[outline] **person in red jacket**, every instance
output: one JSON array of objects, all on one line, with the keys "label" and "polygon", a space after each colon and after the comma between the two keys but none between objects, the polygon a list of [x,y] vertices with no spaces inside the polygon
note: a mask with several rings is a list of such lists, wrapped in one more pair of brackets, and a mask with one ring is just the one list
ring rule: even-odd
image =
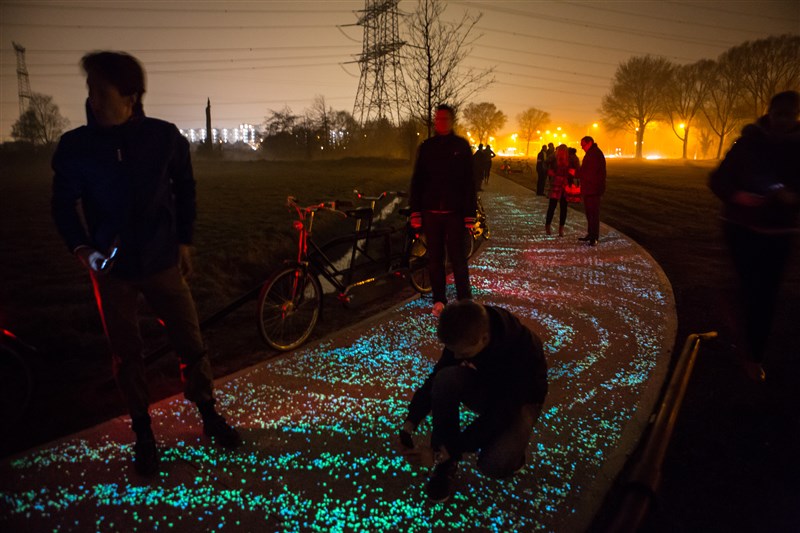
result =
[{"label": "person in red jacket", "polygon": [[[546,361],[541,340],[506,309],[463,300],[448,305],[441,314],[437,334],[444,347],[441,356],[426,380],[413,394],[404,423],[398,434],[398,443],[401,452],[410,463],[431,467],[436,462],[426,488],[430,501],[442,502],[450,497],[458,463],[464,453],[478,452],[478,469],[486,475],[499,478],[511,476],[525,465],[528,447],[534,426],[539,417],[548,390]],[[415,446],[412,435],[418,426],[431,413],[433,424],[430,446]],[[460,429],[460,410],[462,406],[479,414],[465,429]]]},{"label": "person in red jacket", "polygon": [[567,198],[565,189],[568,184],[572,184],[576,172],[577,166],[570,158],[567,146],[563,144],[556,148],[555,166],[549,169],[547,172],[551,179],[551,189],[549,195],[549,202],[546,217],[546,231],[547,235],[552,235],[552,229],[551,225],[557,204],[560,208],[559,215],[559,224],[558,235],[563,237],[567,214]]},{"label": "person in red jacket", "polygon": [[585,153],[581,166],[577,173],[581,186],[581,194],[584,205],[585,214],[587,221],[587,235],[578,239],[586,242],[590,246],[596,246],[599,240],[600,207],[601,199],[606,187],[606,163],[604,155],[591,136],[586,136],[581,139],[580,144]]},{"label": "person in red jacket", "polygon": [[80,63],[86,74],[89,93],[87,104],[87,125],[63,134],[53,158],[52,214],[57,228],[68,248],[89,273],[106,335],[111,349],[114,375],[127,407],[136,437],[133,465],[138,473],[150,476],[158,471],[159,456],[149,414],[149,403],[138,318],[138,298],[141,294],[163,321],[170,340],[179,357],[185,397],[196,404],[202,418],[204,433],[226,447],[236,447],[242,439],[215,409],[212,374],[191,292],[184,278],[191,273],[190,249],[196,212],[195,189],[188,142],[173,124],[144,116],[142,100],[145,91],[144,70],[135,58],[125,53],[104,51],[86,54]]}]

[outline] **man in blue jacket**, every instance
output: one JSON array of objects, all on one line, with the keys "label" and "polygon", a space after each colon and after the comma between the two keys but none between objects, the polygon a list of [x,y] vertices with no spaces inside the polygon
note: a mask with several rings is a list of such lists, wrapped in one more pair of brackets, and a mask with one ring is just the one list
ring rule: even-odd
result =
[{"label": "man in blue jacket", "polygon": [[[547,393],[547,367],[541,340],[509,312],[501,308],[485,306],[469,300],[462,300],[446,306],[441,314],[437,334],[444,347],[441,357],[424,383],[413,395],[405,422],[399,434],[400,450],[410,462],[431,466],[436,458],[436,463],[426,488],[430,501],[445,502],[450,496],[458,462],[464,453],[478,452],[478,468],[485,474],[494,477],[508,477],[524,466],[527,447]],[[434,418],[430,447],[413,445],[412,434],[430,412]],[[459,427],[461,404],[479,415],[465,430]]]},{"label": "man in blue jacket", "polygon": [[188,143],[173,124],[144,116],[142,101],[145,88],[144,70],[136,59],[125,53],[103,51],[84,55],[81,64],[86,74],[89,93],[87,104],[87,125],[63,134],[53,159],[52,213],[58,229],[69,249],[89,271],[112,357],[114,374],[132,420],[132,428],[135,433],[134,466],[138,473],[148,475],[158,472],[158,453],[149,415],[149,401],[137,312],[137,299],[140,294],[164,322],[170,339],[179,357],[185,397],[196,403],[204,423],[204,433],[224,446],[235,447],[241,442],[238,434],[215,409],[212,372],[201,334],[194,302],[185,279],[191,272],[190,248],[196,212],[195,187]]}]

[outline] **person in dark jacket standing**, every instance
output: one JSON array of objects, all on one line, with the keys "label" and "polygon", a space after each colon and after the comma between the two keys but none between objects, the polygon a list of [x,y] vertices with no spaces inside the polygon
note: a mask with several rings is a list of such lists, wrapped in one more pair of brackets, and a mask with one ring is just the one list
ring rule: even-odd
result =
[{"label": "person in dark jacket standing", "polygon": [[[449,499],[458,463],[464,453],[478,452],[478,468],[485,474],[494,477],[508,477],[525,465],[527,447],[547,393],[547,366],[541,340],[507,310],[466,300],[449,304],[441,315],[437,333],[444,347],[441,357],[424,383],[413,395],[404,424],[398,435],[399,450],[410,462],[427,466],[435,465],[426,489],[430,499],[436,503]],[[412,434],[429,413],[434,417],[430,446],[414,446]],[[479,414],[462,432],[459,422],[461,404]]]},{"label": "person in dark jacket standing", "polygon": [[159,456],[152,428],[137,312],[137,296],[142,295],[164,323],[170,340],[179,357],[186,398],[196,403],[202,418],[204,433],[224,446],[235,447],[241,442],[238,433],[216,410],[211,369],[199,327],[195,305],[184,277],[191,273],[190,248],[195,218],[195,188],[188,142],[173,124],[144,116],[142,101],[145,88],[144,70],[135,58],[125,53],[104,51],[85,54],[81,62],[88,84],[87,125],[63,134],[53,158],[52,212],[56,226],[70,250],[89,271],[103,325],[112,352],[113,372],[132,420],[132,428],[135,433],[134,466],[139,474],[150,475],[158,471]]},{"label": "person in dark jacket standing", "polygon": [[471,293],[466,255],[463,242],[464,232],[474,226],[477,207],[476,190],[473,179],[473,158],[469,142],[453,133],[454,110],[446,105],[438,105],[435,116],[435,127],[436,135],[423,142],[418,152],[410,188],[411,225],[416,229],[422,228],[426,237],[429,266],[434,301],[433,314],[439,316],[447,301],[446,294],[445,250],[452,266],[458,300],[471,298]]},{"label": "person in dark jacket standing", "polygon": [[724,234],[739,281],[740,314],[733,325],[734,334],[744,338],[735,339],[738,358],[747,376],[758,383],[766,380],[766,374],[762,365],[774,316],[780,284],[798,233],[798,214],[800,210],[800,120],[800,92],[786,91],[772,96],[767,115],[746,126],[717,169],[711,173],[709,184],[712,192],[723,201],[722,217]]},{"label": "person in dark jacket standing", "polygon": [[541,151],[537,154],[537,162],[536,166],[537,176],[537,181],[536,192],[537,196],[545,196],[545,188],[548,172],[546,161],[547,157],[547,149],[546,145],[542,145]]},{"label": "person in dark jacket standing", "polygon": [[605,191],[606,185],[606,161],[603,153],[590,136],[586,136],[581,139],[580,144],[585,153],[582,163],[577,173],[581,187],[581,196],[584,204],[585,214],[587,221],[587,235],[578,239],[586,242],[590,246],[596,246],[599,240],[600,206],[601,198]]}]

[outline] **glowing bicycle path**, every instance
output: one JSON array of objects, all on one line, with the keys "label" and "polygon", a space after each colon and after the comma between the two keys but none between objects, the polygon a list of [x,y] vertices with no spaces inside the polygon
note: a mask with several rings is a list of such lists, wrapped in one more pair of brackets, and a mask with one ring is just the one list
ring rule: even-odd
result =
[{"label": "glowing bicycle path", "polygon": [[153,406],[154,429],[163,449],[162,473],[152,482],[138,478],[130,465],[132,435],[126,418],[119,418],[0,462],[0,530],[187,531],[576,531],[584,529],[644,427],[666,372],[677,327],[672,289],[661,269],[643,249],[611,228],[603,227],[600,246],[592,249],[575,240],[585,229],[584,215],[571,209],[565,238],[544,236],[543,217],[547,201],[494,175],[492,186],[483,196],[493,237],[470,266],[475,300],[509,308],[542,337],[549,360],[550,393],[530,446],[530,462],[520,474],[508,480],[487,479],[475,470],[473,457],[461,463],[454,497],[447,504],[429,505],[423,491],[428,472],[406,465],[393,450],[392,441],[411,395],[429,371],[439,351],[429,299],[417,299],[323,341],[220,380],[217,394],[224,413],[240,428],[246,444],[235,452],[218,449],[200,436],[200,423],[192,405],[176,396]]}]

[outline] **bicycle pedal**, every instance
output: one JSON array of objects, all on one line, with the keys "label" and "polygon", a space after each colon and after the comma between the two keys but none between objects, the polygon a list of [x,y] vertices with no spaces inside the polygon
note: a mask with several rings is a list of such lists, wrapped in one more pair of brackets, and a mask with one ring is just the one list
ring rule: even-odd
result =
[{"label": "bicycle pedal", "polygon": [[351,296],[347,294],[340,293],[336,296],[340,303],[347,304],[351,303]]}]

